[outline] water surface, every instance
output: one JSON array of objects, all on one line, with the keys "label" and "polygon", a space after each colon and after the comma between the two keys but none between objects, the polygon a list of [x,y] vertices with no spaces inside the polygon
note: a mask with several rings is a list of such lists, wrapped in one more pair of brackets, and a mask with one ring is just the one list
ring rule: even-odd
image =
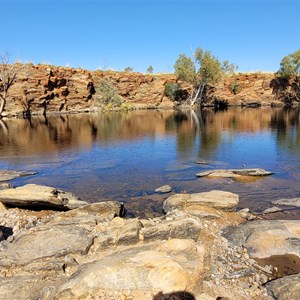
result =
[{"label": "water surface", "polygon": [[[284,197],[300,197],[299,183],[300,177],[300,138],[299,109],[274,109],[270,108],[248,109],[237,108],[224,111],[205,110],[201,112],[187,111],[147,111],[117,112],[94,114],[67,115],[43,117],[34,117],[30,120],[16,119],[0,120],[0,169],[25,170],[37,171],[39,175],[18,179],[11,182],[16,186],[28,183],[44,184],[71,191],[83,199],[92,202],[114,199],[125,202],[130,214],[142,214],[149,216],[160,214],[162,201],[169,195],[160,195],[153,193],[157,187],[167,184],[171,185],[175,192],[199,192],[217,189],[238,193],[240,197],[240,207],[247,207],[259,211],[269,207],[272,200]],[[196,178],[195,173],[209,169],[220,168],[243,168],[259,167],[275,172],[273,176],[250,182],[238,182],[228,179]],[[208,164],[196,164],[197,160]]]}]

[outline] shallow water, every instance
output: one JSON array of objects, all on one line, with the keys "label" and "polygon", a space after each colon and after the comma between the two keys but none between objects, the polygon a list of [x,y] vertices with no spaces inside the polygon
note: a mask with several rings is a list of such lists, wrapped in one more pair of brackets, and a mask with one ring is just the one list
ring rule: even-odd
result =
[{"label": "shallow water", "polygon": [[[237,108],[224,111],[205,110],[201,112],[185,111],[145,111],[119,112],[41,117],[34,117],[30,120],[16,119],[0,120],[0,169],[27,170],[37,171],[39,175],[18,179],[11,182],[16,186],[28,183],[44,184],[71,191],[83,199],[92,202],[114,199],[125,202],[129,213],[147,216],[160,215],[162,201],[170,195],[158,195],[153,192],[159,186],[170,184],[175,192],[199,192],[217,189],[234,192],[240,195],[240,207],[248,207],[253,210],[260,211],[271,206],[270,202],[275,199],[300,196],[299,180],[300,176],[300,136],[299,109],[260,108],[256,109],[248,109]],[[209,169],[218,168],[243,168],[258,167],[273,171],[274,175],[254,181],[238,182],[228,179],[196,178],[195,173]]]}]

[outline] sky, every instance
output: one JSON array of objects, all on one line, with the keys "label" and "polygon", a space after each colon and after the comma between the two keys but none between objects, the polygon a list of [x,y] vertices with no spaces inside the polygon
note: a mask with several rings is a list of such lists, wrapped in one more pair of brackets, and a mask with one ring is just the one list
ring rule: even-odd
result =
[{"label": "sky", "polygon": [[202,1],[146,0],[124,1],[110,0],[34,0],[0,0],[1,18],[0,53],[8,52],[12,60],[61,66],[68,66],[93,70],[99,69],[106,70],[110,69],[120,71],[129,66],[138,72],[144,72],[151,65],[156,73],[160,72],[169,73],[174,72],[174,64],[179,55],[183,53],[190,57],[198,47],[209,51],[222,61],[227,59],[238,66],[240,72],[269,71],[277,71],[281,60],[284,56],[294,52],[300,48],[300,0],[241,0],[237,1],[221,0]]}]

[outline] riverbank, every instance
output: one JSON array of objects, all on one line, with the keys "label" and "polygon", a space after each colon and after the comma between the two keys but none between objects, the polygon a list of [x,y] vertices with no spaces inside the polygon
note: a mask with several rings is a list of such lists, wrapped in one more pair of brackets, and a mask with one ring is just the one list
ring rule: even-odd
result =
[{"label": "riverbank", "polygon": [[[64,113],[70,113],[87,112],[103,110],[100,106],[97,91],[100,81],[104,79],[111,83],[123,100],[123,105],[120,109],[138,109],[173,108],[181,105],[181,101],[174,101],[165,95],[165,84],[177,82],[174,74],[146,74],[131,72],[101,71],[93,71],[44,65],[38,65],[26,64],[20,69],[15,82],[9,90],[9,95],[3,116],[11,116],[27,114]],[[278,80],[274,74],[254,73],[252,74],[238,74],[223,81],[207,90],[207,95],[204,105],[215,106],[279,106],[289,104],[287,96],[290,97],[297,82],[299,83],[299,79],[283,80]],[[188,95],[191,91],[191,86],[183,82],[179,82],[181,89],[182,95]]]},{"label": "riverbank", "polygon": [[[194,194],[176,194],[166,198],[163,205],[164,215],[156,218],[126,218],[126,205],[116,201],[111,201],[88,204],[69,193],[53,188],[34,185],[29,185],[14,189],[5,183],[0,192],[0,201],[5,203],[0,206],[0,232],[2,241],[0,243],[0,299],[147,299],[195,299],[199,300],[226,299],[296,299],[299,294],[300,241],[299,220],[266,220],[246,209],[236,211],[240,196],[231,192],[216,191]],[[9,172],[5,172],[1,180],[6,180]]]}]

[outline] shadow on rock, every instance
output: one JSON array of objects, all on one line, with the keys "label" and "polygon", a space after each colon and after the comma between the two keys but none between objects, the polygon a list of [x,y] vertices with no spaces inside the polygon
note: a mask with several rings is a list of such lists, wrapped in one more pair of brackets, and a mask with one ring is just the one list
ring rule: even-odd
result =
[{"label": "shadow on rock", "polygon": [[181,292],[176,292],[172,293],[164,294],[161,292],[154,296],[153,299],[154,300],[195,300],[195,298],[191,293],[183,291],[179,291]]}]

